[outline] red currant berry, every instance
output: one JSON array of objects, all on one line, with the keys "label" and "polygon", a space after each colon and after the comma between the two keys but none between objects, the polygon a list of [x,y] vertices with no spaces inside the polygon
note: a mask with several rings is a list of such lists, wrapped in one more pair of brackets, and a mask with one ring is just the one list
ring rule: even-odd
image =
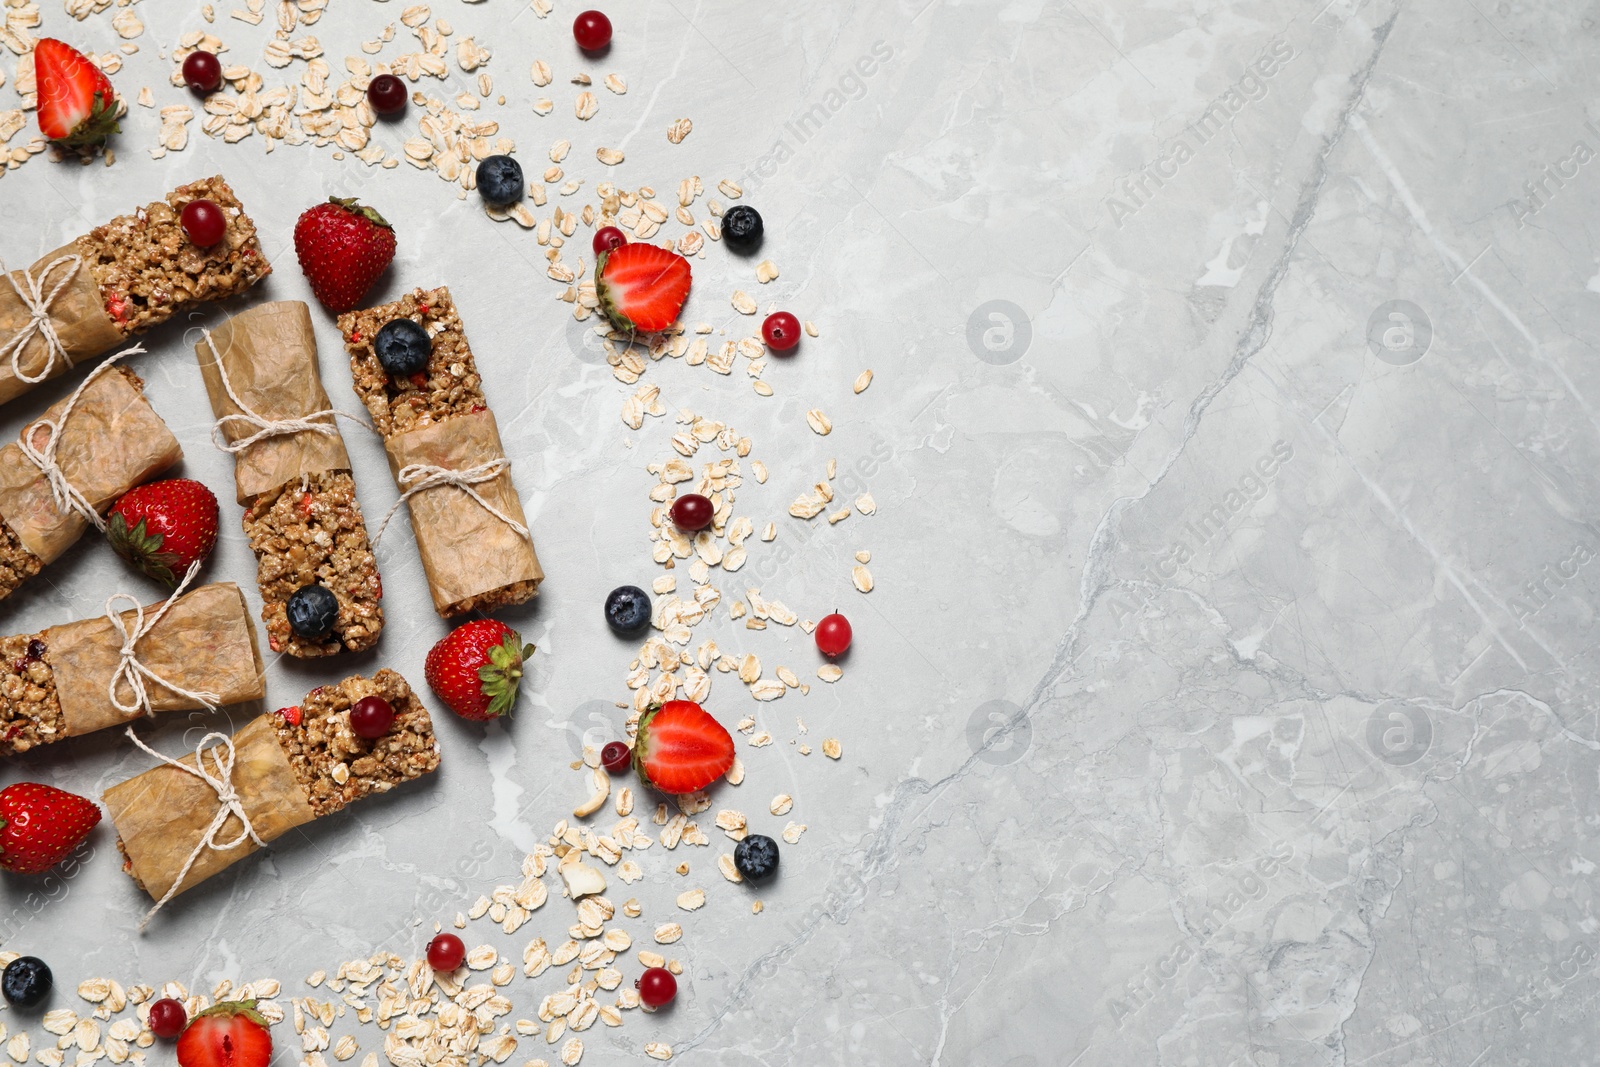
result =
[{"label": "red currant berry", "polygon": [[852,629],[847,619],[842,614],[835,613],[825,616],[817,625],[813,634],[818,650],[830,658],[842,655],[850,646],[852,638]]},{"label": "red currant berry", "polygon": [[642,1004],[652,1008],[657,1008],[671,1002],[676,995],[677,985],[674,975],[666,968],[653,967],[644,971],[636,984]]},{"label": "red currant berry", "polygon": [[598,52],[610,43],[612,36],[612,26],[608,16],[596,10],[588,10],[580,13],[576,18],[573,25],[573,33],[578,46],[586,52]]},{"label": "red currant berry", "polygon": [[763,338],[770,349],[776,352],[784,352],[793,348],[800,341],[801,327],[798,318],[789,312],[776,312],[766,318],[762,325]]},{"label": "red currant berry", "polygon": [[381,115],[393,115],[404,111],[408,102],[409,94],[405,84],[400,78],[392,74],[380,74],[372,79],[367,90],[368,100],[375,112]]},{"label": "red currant berry", "polygon": [[349,717],[351,730],[359,737],[370,740],[382,737],[391,729],[395,716],[393,708],[384,698],[376,695],[370,695],[357,701],[350,710]]},{"label": "red currant berry", "polygon": [[613,226],[605,226],[596,231],[592,244],[593,251],[597,256],[601,253],[611,251],[627,243],[627,238],[621,229]]},{"label": "red currant berry", "polygon": [[690,493],[679,497],[670,508],[670,518],[682,530],[691,532],[702,530],[711,525],[714,517],[714,507],[711,501],[703,495]]},{"label": "red currant berry", "polygon": [[171,998],[163,998],[156,1001],[151,1005],[148,1016],[148,1025],[153,1035],[159,1038],[170,1039],[178,1037],[187,1024],[187,1014],[185,1008],[178,1000]]},{"label": "red currant berry", "polygon": [[601,764],[608,773],[617,774],[625,772],[631,764],[632,758],[632,751],[624,742],[614,741],[606,744],[603,748],[601,754]]},{"label": "red currant berry", "polygon": [[211,247],[222,240],[226,232],[227,220],[221,208],[210,200],[194,200],[183,206],[180,216],[182,228],[192,243],[200,247]]},{"label": "red currant berry", "polygon": [[428,963],[436,972],[448,972],[460,967],[465,958],[465,946],[461,939],[455,935],[442,932],[429,942],[426,952]]},{"label": "red currant berry", "polygon": [[182,64],[182,76],[185,83],[191,90],[201,93],[212,93],[220,87],[223,79],[222,65],[215,54],[202,50],[197,50],[186,57]]}]

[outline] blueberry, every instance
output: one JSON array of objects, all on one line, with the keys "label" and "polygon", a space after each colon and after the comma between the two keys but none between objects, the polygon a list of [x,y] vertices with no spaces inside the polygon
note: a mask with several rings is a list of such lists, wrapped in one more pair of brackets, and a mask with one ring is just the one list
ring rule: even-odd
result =
[{"label": "blueberry", "polygon": [[746,880],[757,881],[770,877],[775,874],[779,865],[779,850],[776,842],[768,836],[757,834],[750,834],[738,843],[735,849],[734,858],[736,868]]},{"label": "blueberry", "polygon": [[337,618],[339,605],[336,596],[324,587],[314,584],[308,584],[295,591],[286,602],[286,613],[289,624],[294,633],[303,638],[314,639],[326,636],[332,629]]},{"label": "blueberry", "polygon": [[505,207],[517,201],[524,195],[525,187],[523,172],[519,164],[509,155],[493,155],[482,160],[477,167],[476,180],[478,190],[485,201],[492,206]]},{"label": "blueberry", "polygon": [[652,612],[652,606],[649,594],[635,586],[622,586],[613,590],[608,596],[605,603],[605,615],[607,623],[616,634],[625,636],[637,633],[649,624]]},{"label": "blueberry", "polygon": [[0,976],[0,992],[9,1003],[17,1007],[28,1008],[42,1003],[50,994],[53,984],[53,976],[48,966],[37,957],[23,956],[12,961]]},{"label": "blueberry", "polygon": [[746,205],[737,205],[728,209],[722,217],[721,232],[723,240],[735,251],[752,251],[758,247],[762,241],[764,230],[762,218],[755,209]]},{"label": "blueberry", "polygon": [[379,329],[374,339],[374,350],[380,364],[386,373],[395,378],[407,377],[425,370],[432,350],[432,341],[426,329],[410,318],[398,318],[388,322]]}]

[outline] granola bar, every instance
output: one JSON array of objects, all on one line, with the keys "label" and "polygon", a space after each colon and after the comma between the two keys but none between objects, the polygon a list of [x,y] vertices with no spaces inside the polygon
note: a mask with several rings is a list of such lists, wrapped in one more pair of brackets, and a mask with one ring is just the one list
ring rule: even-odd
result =
[{"label": "granola bar", "polygon": [[[244,513],[243,527],[258,561],[258,584],[264,604],[262,613],[271,649],[303,658],[369,649],[376,643],[383,627],[382,587],[350,471],[321,471],[257,496]],[[315,582],[333,592],[339,603],[338,617],[330,634],[322,640],[303,638],[291,630],[286,615],[287,600],[300,587]]]},{"label": "granola bar", "polygon": [[[438,769],[439,750],[428,711],[400,674],[385,667],[369,679],[358,675],[312,690],[297,708],[284,709],[272,717],[279,741],[317,816],[327,815],[370,794],[385,792],[400,784]],[[386,734],[373,742],[359,737],[350,729],[349,712],[354,703],[372,694],[384,698],[395,711],[394,723]]]},{"label": "granola bar", "polygon": [[[124,336],[142,332],[199,303],[227,298],[246,291],[272,270],[260,248],[256,228],[231,189],[219,175],[184,185],[132,214],[117,217],[77,240],[76,245],[99,287],[107,315]],[[202,199],[216,203],[228,220],[223,240],[203,249],[188,241],[179,218],[185,204]]]},{"label": "granola bar", "polygon": [[[173,465],[183,454],[174,436],[143,395],[143,380],[123,366],[95,370],[69,413],[65,397],[24,428],[24,433],[44,419],[59,425],[55,461],[71,485],[102,515],[125,492]],[[87,519],[57,502],[45,474],[14,443],[0,450],[0,582],[0,600],[11,594],[20,584],[65,552],[89,527]]]},{"label": "granola bar", "polygon": [[61,736],[62,711],[43,633],[0,637],[0,734],[0,749],[12,753],[20,753],[56,740]]},{"label": "granola bar", "polygon": [[45,563],[42,559],[27,549],[9,523],[0,517],[0,600],[7,598],[25,581],[38,573]]},{"label": "granola bar", "polygon": [[[300,705],[256,718],[232,736],[234,763],[231,783],[258,837],[267,842],[364,797],[385,791],[438,769],[439,749],[428,712],[399,673],[381,668],[370,679],[358,676],[313,690]],[[197,849],[219,808],[215,791],[192,774],[163,764],[105,791],[103,800],[117,831],[124,872],[155,899],[172,890],[182,870],[189,870],[177,890],[185,890],[258,850],[248,836],[234,849]],[[383,736],[370,741],[354,734],[349,727],[349,710],[361,698],[375,695],[387,701],[395,713],[392,725]],[[230,842],[245,829],[236,816],[230,815],[216,837]],[[179,761],[193,768],[196,757],[193,753]]]},{"label": "granola bar", "polygon": [[[0,345],[21,344],[15,359],[0,360],[0,404],[84,362],[113,350],[127,339],[203,302],[240,294],[270,272],[254,226],[228,185],[218,176],[181,186],[162,200],[111,221],[49,253],[0,284]],[[180,223],[183,206],[202,198],[220,206],[226,219],[225,236],[214,245],[202,248],[189,241]],[[36,288],[44,298],[50,329],[40,331],[35,320],[36,305],[24,295]]]},{"label": "granola bar", "polygon": [[[382,629],[381,584],[351,473],[351,463],[320,376],[314,330],[308,306],[299,300],[261,304],[230,318],[194,346],[219,432],[233,455],[237,501],[245,507],[243,526],[258,560],[258,578],[271,648],[302,658],[363,650],[375,644]],[[339,608],[334,628],[322,638],[306,638],[290,628],[285,610],[291,595],[308,584],[318,584],[334,594]],[[276,423],[280,432],[264,432]]]},{"label": "granola bar", "polygon": [[[417,289],[390,304],[340,315],[339,322],[351,363],[354,388],[383,438],[395,474],[414,463],[457,471],[487,463],[505,464],[505,456],[465,332],[447,287],[430,290]],[[533,597],[543,576],[529,538],[457,486],[445,486],[420,491],[409,500],[412,523],[438,613],[445,617],[524,602]],[[433,343],[427,366],[416,374],[396,379],[385,372],[374,350],[374,337],[385,324],[403,316],[423,326]],[[507,468],[472,487],[506,517],[525,527],[525,519]]]}]

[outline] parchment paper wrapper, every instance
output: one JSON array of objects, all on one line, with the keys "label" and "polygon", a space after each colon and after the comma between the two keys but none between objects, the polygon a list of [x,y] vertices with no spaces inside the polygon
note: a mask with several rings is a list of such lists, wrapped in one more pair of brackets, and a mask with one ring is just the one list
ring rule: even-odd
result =
[{"label": "parchment paper wrapper", "polygon": [[[542,582],[543,574],[531,543],[456,486],[440,486],[416,494],[408,499],[411,522],[436,609],[442,613],[449,605],[521,581]],[[386,450],[393,475],[414,462],[461,471],[505,456],[492,412],[485,411],[440,422],[386,440]],[[472,487],[506,515],[527,526],[523,510],[508,469],[493,478]]]},{"label": "parchment paper wrapper", "polygon": [[[102,799],[119,834],[119,845],[130,864],[134,878],[154,900],[164,896],[220,809],[214,789],[196,776],[162,764],[106,791]],[[259,716],[234,735],[235,763],[231,781],[260,839],[269,842],[315,818],[306,790],[296,778],[278,740],[270,715]],[[180,887],[181,893],[260,849],[248,838],[229,850],[204,849]],[[244,829],[235,815],[230,815],[214,839],[226,844]],[[218,771],[208,754],[206,770],[214,776]],[[179,762],[195,767],[193,753]]]},{"label": "parchment paper wrapper", "polygon": [[[81,492],[93,507],[102,512],[122,494],[174,464],[182,455],[179,443],[136,385],[119,368],[111,368],[88,384],[61,431],[55,459],[70,483]],[[71,509],[57,509],[46,477],[13,443],[0,450],[0,514],[30,552],[48,563],[59,557],[88,528],[88,521]],[[56,421],[70,398],[64,398],[45,412],[43,418]],[[35,445],[43,442],[43,434],[36,434]]]},{"label": "parchment paper wrapper", "polygon": [[[137,659],[160,677],[191,691],[216,693],[218,707],[264,697],[263,668],[244,596],[234,583],[215,583],[196,588],[176,600],[152,629],[134,646]],[[119,665],[122,636],[104,615],[47,629],[41,636],[46,645],[62,713],[64,736],[77,736],[139,719],[143,712],[123,713],[110,701],[108,686]],[[146,691],[155,712],[198,709],[204,705],[145,678]],[[120,613],[130,633],[136,624],[133,610]],[[132,701],[125,681],[119,685],[119,697]],[[160,607],[159,603],[144,608],[147,620]]]},{"label": "parchment paper wrapper", "polygon": [[[89,260],[74,243],[46,254],[27,270],[40,285],[45,296],[70,268],[66,263],[46,277],[43,269],[59,256],[83,255],[82,263],[48,308],[49,317],[72,365],[109,352],[125,339],[105,310],[102,296],[89,265]],[[32,313],[16,291],[30,291],[19,270],[9,272],[16,285],[0,282],[0,347],[15,338],[32,320]],[[36,332],[24,347],[18,361],[24,373],[36,376],[49,360],[49,349],[43,337]],[[0,404],[31,390],[37,384],[25,381],[15,375],[10,357],[0,359]],[[47,378],[55,378],[69,370],[69,364],[58,357]]]},{"label": "parchment paper wrapper", "polygon": [[[212,332],[212,339],[234,391],[259,417],[274,421],[305,416],[332,408],[320,378],[316,343],[309,309],[304,302],[269,302],[233,317]],[[234,456],[238,504],[248,505],[253,498],[302,475],[351,468],[341,436],[306,431],[263,439]],[[210,349],[202,338],[195,348],[214,414],[218,418],[242,413],[228,396]],[[257,431],[249,424],[231,421],[223,425],[223,434],[230,443],[250,436]]]}]

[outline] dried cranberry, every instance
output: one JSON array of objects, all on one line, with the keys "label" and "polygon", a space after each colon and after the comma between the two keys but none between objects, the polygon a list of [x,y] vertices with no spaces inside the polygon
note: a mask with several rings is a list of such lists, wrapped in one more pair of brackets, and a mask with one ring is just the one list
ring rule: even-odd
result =
[{"label": "dried cranberry", "polygon": [[27,657],[32,660],[37,660],[42,659],[46,650],[46,646],[44,642],[36,638],[30,640],[27,649]]}]

